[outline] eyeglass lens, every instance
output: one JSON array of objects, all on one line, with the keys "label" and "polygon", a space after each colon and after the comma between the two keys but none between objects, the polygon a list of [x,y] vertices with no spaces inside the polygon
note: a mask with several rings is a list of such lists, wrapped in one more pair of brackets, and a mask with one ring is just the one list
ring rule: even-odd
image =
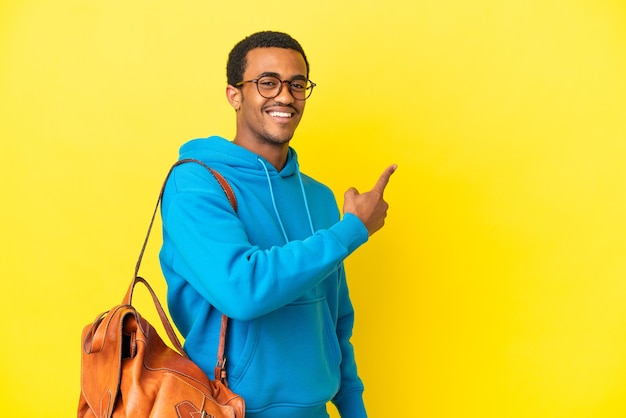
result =
[{"label": "eyeglass lens", "polygon": [[307,80],[300,80],[284,81],[272,76],[265,76],[258,79],[256,83],[259,94],[265,98],[273,98],[278,96],[282,90],[283,84],[286,83],[293,97],[297,100],[304,100],[308,98],[312,92],[313,86],[311,82]]}]

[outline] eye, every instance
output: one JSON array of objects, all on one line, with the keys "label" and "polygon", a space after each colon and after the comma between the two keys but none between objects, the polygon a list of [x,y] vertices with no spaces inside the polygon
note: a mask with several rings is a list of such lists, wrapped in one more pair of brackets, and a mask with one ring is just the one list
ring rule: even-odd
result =
[{"label": "eye", "polygon": [[257,83],[260,87],[267,90],[274,89],[278,84],[278,80],[272,77],[264,77],[260,79],[259,79]]},{"label": "eye", "polygon": [[299,80],[297,81],[293,81],[290,83],[291,85],[292,90],[300,91],[304,91],[306,88],[306,81]]}]

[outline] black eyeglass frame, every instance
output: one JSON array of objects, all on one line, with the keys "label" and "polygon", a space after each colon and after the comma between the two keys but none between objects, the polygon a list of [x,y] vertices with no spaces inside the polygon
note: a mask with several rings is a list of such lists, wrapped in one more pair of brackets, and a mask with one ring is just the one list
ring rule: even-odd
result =
[{"label": "black eyeglass frame", "polygon": [[[247,83],[253,83],[256,85],[258,93],[264,98],[268,99],[272,99],[280,95],[282,91],[284,84],[287,83],[289,92],[295,100],[304,101],[308,99],[311,95],[314,88],[317,84],[312,81],[308,79],[282,80],[280,78],[273,75],[263,75],[257,78],[249,80],[241,81],[235,84],[235,87],[240,87]],[[276,94],[270,97],[264,95],[259,88],[258,82],[265,77],[271,77],[276,79],[280,81],[280,86]],[[311,85],[305,88],[305,93],[308,89],[308,94],[306,94],[304,98],[297,98],[293,93],[291,89],[291,84],[298,81],[302,82],[303,80]]]}]

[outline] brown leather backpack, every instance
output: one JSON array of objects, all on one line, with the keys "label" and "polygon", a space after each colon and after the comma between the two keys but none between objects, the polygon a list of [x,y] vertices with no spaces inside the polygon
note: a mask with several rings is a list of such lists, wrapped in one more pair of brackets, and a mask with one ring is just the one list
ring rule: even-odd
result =
[{"label": "brown leather backpack", "polygon": [[[224,353],[226,331],[228,318],[223,314],[215,375],[213,381],[187,356],[155,293],[146,280],[137,275],[167,179],[175,167],[186,162],[195,162],[207,168],[219,182],[236,212],[237,206],[235,195],[227,181],[218,173],[198,160],[187,159],[178,161],[170,170],[162,187],[135,270],[134,277],[121,304],[98,316],[95,321],[84,328],[82,335],[81,366],[81,391],[78,408],[78,417],[119,417],[140,418],[144,417],[217,418],[243,418],[245,414],[245,401],[229,389],[227,384]],[[165,330],[175,350],[165,344],[154,328],[132,305],[133,288],[139,281],[148,288]]]}]

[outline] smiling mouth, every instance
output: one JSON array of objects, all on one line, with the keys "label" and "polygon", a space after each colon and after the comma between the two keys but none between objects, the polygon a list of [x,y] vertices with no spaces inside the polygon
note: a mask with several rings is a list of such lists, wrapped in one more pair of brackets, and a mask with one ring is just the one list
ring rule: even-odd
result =
[{"label": "smiling mouth", "polygon": [[275,111],[271,111],[267,113],[272,117],[289,118],[293,117],[293,114],[288,112]]}]

